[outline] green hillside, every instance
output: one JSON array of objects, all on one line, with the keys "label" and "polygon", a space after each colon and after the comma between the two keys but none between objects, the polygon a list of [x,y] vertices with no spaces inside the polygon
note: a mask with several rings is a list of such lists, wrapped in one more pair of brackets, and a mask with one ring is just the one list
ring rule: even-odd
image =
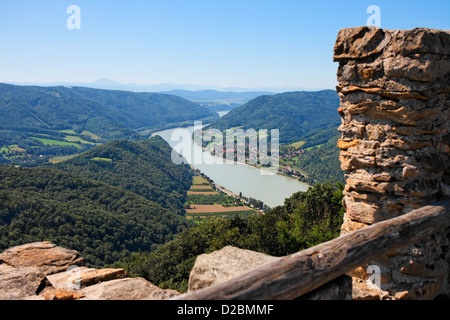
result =
[{"label": "green hillside", "polygon": [[168,143],[159,136],[155,136],[148,140],[137,142],[123,140],[110,142],[93,148],[86,152],[69,160],[57,164],[56,168],[110,184],[133,192],[150,200],[158,203],[172,212],[184,213],[184,204],[186,200],[186,194],[192,183],[192,177],[190,167],[184,164],[176,165],[171,161],[171,149]]},{"label": "green hillside", "polygon": [[85,257],[90,266],[104,266],[127,256],[132,252],[143,251],[151,251],[169,240],[186,226],[185,218],[169,211],[158,204],[129,191],[73,174],[50,168],[39,168],[25,169],[0,164],[0,252],[12,246],[38,241],[51,241],[61,246],[77,250]]}]

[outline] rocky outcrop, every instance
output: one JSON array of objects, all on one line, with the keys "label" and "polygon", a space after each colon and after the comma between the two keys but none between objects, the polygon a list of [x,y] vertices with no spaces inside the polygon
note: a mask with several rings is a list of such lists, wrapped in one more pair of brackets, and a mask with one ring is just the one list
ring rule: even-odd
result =
[{"label": "rocky outcrop", "polygon": [[60,247],[50,242],[38,242],[10,248],[0,254],[0,263],[2,263],[16,268],[29,267],[34,267],[46,274],[50,274],[66,270],[69,266],[74,265],[80,266],[84,265],[84,258],[79,256],[78,252]]},{"label": "rocky outcrop", "polygon": [[[341,101],[341,106],[338,111],[342,118],[342,124],[339,129],[342,135],[339,141],[341,167],[346,173],[346,182],[344,203],[346,211],[341,233],[347,233],[366,226],[407,213],[437,200],[450,198],[450,32],[430,29],[395,30],[361,27],[340,30],[334,49],[334,61],[339,62],[337,90]],[[378,298],[395,299],[432,299],[441,293],[449,291],[448,277],[450,256],[449,249],[449,233],[445,232],[417,243],[413,246],[392,253],[370,264],[378,266],[381,285],[378,291]],[[359,271],[354,271],[356,285],[364,285],[369,277],[366,266],[362,266]],[[374,289],[356,288],[353,292],[362,292],[361,296],[373,296]]]},{"label": "rocky outcrop", "polygon": [[77,251],[65,249],[49,242],[38,242],[15,247],[7,250],[0,254],[0,300],[124,300],[158,300],[167,299],[180,294],[172,290],[163,290],[155,286],[143,278],[128,278],[124,269],[96,269],[84,267],[84,260]]}]

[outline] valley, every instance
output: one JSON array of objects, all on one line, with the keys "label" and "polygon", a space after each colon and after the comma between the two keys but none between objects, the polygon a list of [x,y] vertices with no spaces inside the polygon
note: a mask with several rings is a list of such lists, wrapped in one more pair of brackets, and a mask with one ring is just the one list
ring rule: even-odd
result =
[{"label": "valley", "polygon": [[[282,254],[324,239],[313,235],[307,244],[303,238],[311,229],[295,230],[294,207],[300,206],[296,197],[309,191],[318,180],[311,180],[311,186],[288,174],[264,174],[261,168],[237,162],[213,165],[192,163],[175,164],[171,159],[177,143],[171,136],[177,128],[182,128],[192,135],[194,119],[214,124],[220,115],[195,102],[164,94],[140,94],[84,88],[51,87],[47,88],[0,85],[0,108],[5,116],[0,121],[0,200],[0,250],[25,243],[40,241],[50,241],[78,251],[86,258],[87,265],[95,267],[122,266],[132,275],[141,276],[168,288],[185,289],[186,273],[176,275],[178,266],[187,271],[197,254],[228,244],[234,244],[272,254]],[[312,131],[305,130],[303,135],[292,133],[296,137],[284,142],[280,151],[282,168],[300,166],[299,161],[312,150],[326,150],[329,125],[321,132],[319,123]],[[230,106],[231,111],[219,110],[224,119],[262,100],[275,99],[268,111],[276,114],[277,99],[285,95],[269,95],[252,99],[240,106]],[[156,271],[155,257],[162,263],[170,264],[166,272]],[[171,262],[166,261],[166,253],[172,249],[185,251],[181,256],[174,253]],[[189,148],[205,157],[209,154],[191,141]],[[330,186],[329,198],[334,193],[339,204],[340,186]],[[139,265],[146,265],[149,256],[154,264],[144,272]],[[289,105],[300,98],[289,92]],[[325,239],[336,236],[337,229],[326,234]],[[328,226],[330,217],[320,221],[322,226]],[[187,253],[196,242],[198,251]],[[259,122],[262,128],[271,128],[267,123]],[[267,117],[256,113],[250,120],[256,120],[258,116]],[[203,240],[195,238],[197,233],[204,236]],[[333,212],[340,209],[339,205],[333,205]],[[246,127],[243,122],[235,127]],[[153,271],[161,273],[159,279]]]}]

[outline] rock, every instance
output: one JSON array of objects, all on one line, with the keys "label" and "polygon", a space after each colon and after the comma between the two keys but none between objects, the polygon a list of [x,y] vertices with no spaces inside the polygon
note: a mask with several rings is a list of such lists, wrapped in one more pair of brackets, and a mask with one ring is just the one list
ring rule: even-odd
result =
[{"label": "rock", "polygon": [[38,242],[19,246],[17,246],[6,250],[0,254],[0,261],[14,267],[35,267],[37,268],[46,274],[50,274],[63,271],[72,265],[84,265],[84,258],[80,257],[77,251],[71,250],[56,246],[56,245],[50,242]]},{"label": "rock", "polygon": [[391,38],[390,33],[386,33],[383,29],[377,28],[360,27],[358,28],[351,28],[343,29],[339,31],[336,43],[334,49],[334,61],[337,62],[349,59],[359,59],[366,58],[372,55],[379,54],[389,42]]},{"label": "rock", "polygon": [[159,288],[142,278],[126,278],[124,279],[120,279],[104,282],[84,288],[78,292],[85,296],[79,300],[166,300],[181,294],[173,290],[164,290]]},{"label": "rock", "polygon": [[375,221],[379,220],[381,215],[381,211],[379,207],[362,202],[357,202],[345,196],[344,200],[346,205],[347,211],[347,215],[350,220],[359,222],[360,223],[368,225],[375,223]]},{"label": "rock", "polygon": [[21,300],[27,298],[25,297],[36,295],[39,289],[45,280],[45,274],[39,268],[33,267],[28,267],[16,268],[4,264],[0,264],[0,300]]},{"label": "rock", "polygon": [[337,147],[343,150],[348,150],[350,147],[357,146],[361,143],[360,142],[358,139],[355,139],[349,142],[344,141],[340,139],[339,138],[337,145]]},{"label": "rock", "polygon": [[48,287],[50,288],[46,288],[43,292],[41,292],[40,296],[44,297],[45,300],[73,300],[80,299],[84,297],[84,295],[71,291],[64,290],[62,289],[57,289],[52,287]]},{"label": "rock", "polygon": [[227,246],[220,250],[209,254],[204,254],[197,257],[195,264],[190,274],[189,281],[189,291],[195,291],[206,287],[224,282],[239,275],[274,261],[279,258],[248,250],[241,249],[230,246]]},{"label": "rock", "polygon": [[53,287],[57,289],[68,290],[80,289],[89,286],[102,282],[116,279],[120,279],[126,277],[126,273],[124,269],[91,269],[83,267],[79,267],[81,268],[76,268],[63,272],[47,276],[48,281]]},{"label": "rock", "polygon": [[387,292],[380,290],[376,290],[368,288],[366,281],[358,280],[360,279],[353,278],[352,291],[352,299],[355,300],[390,300],[389,295]]}]

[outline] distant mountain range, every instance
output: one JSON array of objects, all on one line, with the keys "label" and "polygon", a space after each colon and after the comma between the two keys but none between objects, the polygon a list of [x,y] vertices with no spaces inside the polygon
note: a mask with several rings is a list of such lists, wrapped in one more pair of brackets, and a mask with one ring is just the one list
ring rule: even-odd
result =
[{"label": "distant mountain range", "polygon": [[[294,91],[317,91],[322,89],[318,89],[299,87],[256,87],[252,88],[234,87],[224,87],[212,85],[204,86],[206,85],[184,84],[167,83],[157,84],[149,84],[123,83],[118,82],[108,79],[99,79],[92,82],[61,82],[39,83],[12,83],[10,84],[23,85],[52,86],[77,86],[113,90],[121,90],[137,92],[164,92],[176,90],[187,91],[210,91],[210,90],[222,92],[271,92],[278,93]],[[206,99],[197,99],[201,101]]]},{"label": "distant mountain range", "polygon": [[185,99],[193,101],[203,101],[226,100],[234,100],[239,99],[244,101],[248,101],[262,95],[273,95],[277,93],[266,91],[256,91],[236,92],[226,91],[228,92],[213,90],[202,90],[198,91],[178,90],[172,90],[170,91],[162,91],[158,93],[169,94],[179,96]]}]

